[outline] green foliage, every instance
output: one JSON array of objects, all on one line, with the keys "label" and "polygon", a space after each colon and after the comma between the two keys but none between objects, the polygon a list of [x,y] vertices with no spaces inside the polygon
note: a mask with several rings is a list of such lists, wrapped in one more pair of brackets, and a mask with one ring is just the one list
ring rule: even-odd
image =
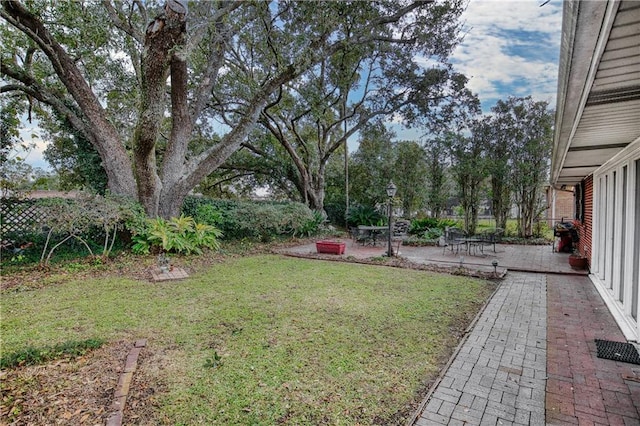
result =
[{"label": "green foliage", "polygon": [[214,351],[213,355],[211,358],[207,358],[205,361],[204,367],[207,368],[217,368],[223,365],[222,357],[217,353],[219,352],[215,351]]},{"label": "green foliage", "polygon": [[107,189],[107,176],[102,164],[101,158],[93,145],[78,131],[70,124],[67,118],[61,116],[55,121],[49,122],[47,128],[51,142],[44,151],[44,157],[58,173],[61,190],[70,190],[78,188],[86,188],[101,194],[105,194]]},{"label": "green foliage", "polygon": [[10,158],[3,162],[2,166],[0,169],[0,192],[3,197],[14,194],[28,192],[30,177],[33,172],[33,167],[20,158]]},{"label": "green foliage", "polygon": [[101,347],[105,342],[101,339],[90,339],[82,341],[72,341],[66,342],[52,346],[36,348],[37,347],[28,347],[19,351],[3,354],[0,359],[0,369],[11,368],[21,366],[42,364],[54,360],[62,358],[75,358],[83,355],[90,351]]},{"label": "green foliage", "polygon": [[510,97],[506,100],[499,100],[492,109],[493,117],[488,121],[490,136],[487,140],[491,159],[489,165],[492,178],[491,200],[498,227],[505,227],[509,212],[513,203],[519,208],[518,236],[529,237],[539,232],[532,227],[544,207],[542,200],[542,186],[547,180],[553,133],[553,112],[548,109],[548,103],[542,101],[536,102],[529,96],[524,98]]},{"label": "green foliage", "polygon": [[375,205],[381,202],[386,202],[387,197],[385,187],[395,176],[394,164],[396,160],[396,152],[391,141],[396,135],[381,125],[370,125],[361,134],[358,150],[352,155],[353,163],[350,167],[350,192],[352,200],[363,205]]},{"label": "green foliage", "polygon": [[197,206],[194,218],[197,222],[206,224],[214,226],[218,226],[222,221],[223,217],[222,213],[211,204],[201,204]]},{"label": "green foliage", "polygon": [[294,231],[294,236],[307,237],[313,236],[318,233],[322,224],[324,223],[325,219],[322,213],[318,211],[313,211],[313,218],[309,220],[300,228]]},{"label": "green foliage", "polygon": [[437,229],[442,230],[446,227],[452,227],[459,226],[459,222],[455,220],[451,219],[442,219],[428,218],[413,219],[410,226],[409,233],[413,235],[422,235],[430,230],[435,230]]},{"label": "green foliage", "polygon": [[211,218],[216,221],[216,225],[222,232],[226,240],[239,240],[246,239],[266,242],[281,236],[299,235],[304,229],[310,227],[309,222],[315,220],[312,211],[302,203],[286,202],[279,203],[271,202],[260,202],[214,199],[194,197],[187,197],[183,206],[183,214],[198,217],[199,211],[202,219]]},{"label": "green foliage", "polygon": [[403,217],[410,218],[414,212],[423,207],[426,199],[427,179],[427,168],[425,152],[417,142],[413,141],[402,141],[395,144],[396,159],[394,168],[395,170],[393,180],[397,187],[397,198],[401,201]]},{"label": "green foliage", "polygon": [[337,202],[325,203],[325,210],[327,214],[327,220],[331,223],[340,226],[346,226],[345,211],[345,202],[343,199],[342,202]]},{"label": "green foliage", "polygon": [[171,252],[189,254],[193,253],[202,254],[202,247],[214,249],[219,249],[219,239],[223,233],[215,226],[197,222],[191,217],[182,215],[168,220],[162,218],[148,219],[144,228],[138,228],[132,238],[133,243],[132,252],[139,254],[147,254],[151,252]]},{"label": "green foliage", "polygon": [[349,226],[354,226],[365,225],[369,226],[373,225],[377,225],[386,220],[385,216],[383,215],[377,210],[374,207],[365,205],[358,205],[350,208],[347,217],[347,222]]},{"label": "green foliage", "polygon": [[424,147],[426,155],[426,161],[427,165],[426,172],[427,187],[426,192],[426,207],[431,212],[433,217],[439,218],[445,209],[451,192],[449,180],[447,178],[447,169],[448,151],[441,139],[436,138],[431,140],[426,141]]}]

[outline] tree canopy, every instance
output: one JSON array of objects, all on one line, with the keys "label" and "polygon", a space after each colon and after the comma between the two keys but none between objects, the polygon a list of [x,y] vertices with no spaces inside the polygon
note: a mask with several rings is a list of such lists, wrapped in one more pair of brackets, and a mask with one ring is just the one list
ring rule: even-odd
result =
[{"label": "tree canopy", "polygon": [[[185,196],[240,148],[260,118],[286,99],[286,91],[307,88],[321,66],[331,66],[333,84],[315,95],[345,100],[347,84],[353,89],[353,73],[364,52],[377,52],[386,64],[393,65],[393,56],[402,51],[429,60],[446,58],[457,37],[463,0],[421,1],[384,0],[375,2],[233,1],[189,2],[185,0],[149,1],[96,1],[52,3],[46,0],[25,2],[3,0],[0,15],[3,19],[0,31],[3,41],[0,93],[34,106],[39,120],[63,120],[98,152],[111,192],[138,198],[149,215],[176,216]],[[371,76],[397,79],[398,85],[386,89],[394,92],[406,76],[416,74],[400,67],[389,66],[368,72]],[[429,94],[433,83],[443,74],[451,71],[445,66],[425,70],[421,85],[410,87]],[[405,117],[409,122],[420,117],[420,113],[407,111]],[[464,79],[458,77],[443,81],[460,86]],[[440,102],[437,95],[424,104]],[[361,118],[350,114],[354,124]],[[318,123],[317,110],[311,122]],[[404,88],[415,82],[405,81]],[[382,102],[390,98],[376,97]]]}]

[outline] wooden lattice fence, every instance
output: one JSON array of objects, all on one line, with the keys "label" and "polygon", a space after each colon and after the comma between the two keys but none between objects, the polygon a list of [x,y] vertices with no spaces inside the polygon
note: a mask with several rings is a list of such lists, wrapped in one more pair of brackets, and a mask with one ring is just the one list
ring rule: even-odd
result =
[{"label": "wooden lattice fence", "polygon": [[38,200],[33,199],[2,198],[0,201],[0,232],[3,236],[8,233],[19,232],[23,232],[27,233],[41,230],[41,224],[46,216],[45,210],[38,205]]}]

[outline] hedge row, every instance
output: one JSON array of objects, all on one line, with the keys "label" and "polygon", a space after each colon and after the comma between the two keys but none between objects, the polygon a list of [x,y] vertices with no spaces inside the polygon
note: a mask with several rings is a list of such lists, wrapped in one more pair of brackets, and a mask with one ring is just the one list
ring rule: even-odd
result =
[{"label": "hedge row", "polygon": [[184,215],[193,217],[197,222],[215,226],[223,232],[222,240],[237,240],[246,239],[268,241],[278,236],[302,234],[310,223],[315,223],[316,219],[310,209],[302,203],[286,202],[272,202],[213,199],[198,197],[186,197],[182,211]]}]

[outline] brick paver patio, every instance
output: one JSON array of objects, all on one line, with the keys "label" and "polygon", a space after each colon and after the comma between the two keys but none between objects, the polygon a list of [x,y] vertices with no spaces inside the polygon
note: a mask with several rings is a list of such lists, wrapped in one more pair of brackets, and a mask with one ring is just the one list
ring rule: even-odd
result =
[{"label": "brick paver patio", "polygon": [[594,339],[610,340],[624,342],[624,337],[597,291],[588,279],[575,277],[548,276],[547,296],[548,304],[548,339],[547,372],[548,376],[546,400],[547,424],[552,425],[578,424],[583,425],[640,425],[640,365],[632,364],[597,358]]}]

